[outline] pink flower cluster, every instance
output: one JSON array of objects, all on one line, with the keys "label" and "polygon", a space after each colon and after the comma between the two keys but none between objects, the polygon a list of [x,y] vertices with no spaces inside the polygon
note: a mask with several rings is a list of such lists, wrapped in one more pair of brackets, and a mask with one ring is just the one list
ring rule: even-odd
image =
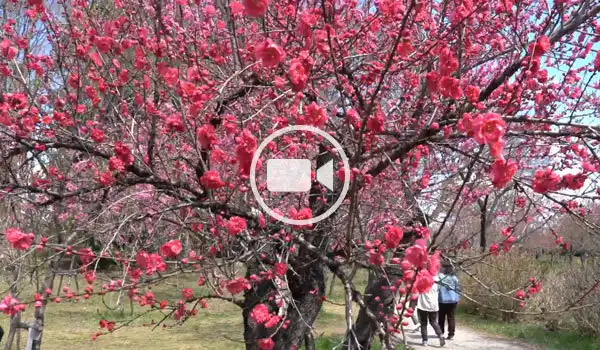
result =
[{"label": "pink flower cluster", "polygon": [[31,245],[35,237],[34,233],[23,233],[19,228],[12,227],[5,230],[5,237],[7,241],[11,244],[14,249],[21,250],[27,250]]}]

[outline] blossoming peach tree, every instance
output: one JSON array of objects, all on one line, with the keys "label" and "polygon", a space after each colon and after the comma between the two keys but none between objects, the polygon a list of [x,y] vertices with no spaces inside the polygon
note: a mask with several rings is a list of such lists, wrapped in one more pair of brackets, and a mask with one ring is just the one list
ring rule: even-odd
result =
[{"label": "blossoming peach tree", "polygon": [[[528,233],[528,223],[547,225],[550,215],[570,215],[592,232],[598,227],[586,221],[587,203],[598,199],[596,188],[600,131],[597,121],[600,24],[598,2],[589,0],[378,0],[305,0],[125,0],[103,1],[61,0],[10,0],[0,3],[0,191],[6,272],[10,270],[11,288],[1,297],[0,310],[12,318],[8,342],[18,327],[29,327],[28,349],[41,345],[45,309],[62,298],[82,302],[94,295],[122,292],[166,325],[201,316],[214,298],[240,305],[246,349],[298,349],[303,342],[311,349],[311,328],[326,298],[326,274],[341,281],[346,295],[346,349],[368,348],[377,336],[388,349],[406,324],[402,318],[415,312],[404,302],[430,289],[442,258],[461,267],[461,251],[480,240],[479,258],[508,251]],[[311,125],[327,131],[342,144],[351,165],[350,189],[336,214],[314,225],[291,226],[270,218],[259,206],[250,189],[249,173],[257,145],[272,132],[288,125]],[[337,156],[320,136],[303,131],[269,144],[266,152],[292,158],[299,152],[312,152],[320,163]],[[340,190],[329,191],[314,181],[309,194],[299,201],[280,200],[274,209],[296,219],[307,219],[324,213]],[[184,286],[177,300],[158,300],[149,288],[177,275],[192,275],[197,283]],[[481,230],[472,235],[454,229],[462,211],[471,208],[481,211]],[[82,274],[88,286],[78,292],[61,284],[65,273]],[[43,277],[34,298],[19,297],[33,272]],[[540,281],[533,279],[511,298],[524,301],[541,289]],[[103,319],[94,339],[130,323]],[[357,269],[370,271],[367,290],[359,290],[353,280]],[[502,225],[500,238],[489,241],[486,231],[493,219]],[[34,320],[21,320],[22,312],[34,309]],[[556,232],[557,250],[569,246]],[[266,195],[268,186],[259,178],[258,191]],[[343,180],[346,170],[337,169],[337,176]]]}]

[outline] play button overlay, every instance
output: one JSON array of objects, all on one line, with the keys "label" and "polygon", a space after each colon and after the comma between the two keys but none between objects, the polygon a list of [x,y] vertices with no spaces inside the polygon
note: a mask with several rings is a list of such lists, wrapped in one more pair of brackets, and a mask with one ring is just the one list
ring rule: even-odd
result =
[{"label": "play button overlay", "polygon": [[[296,125],[277,130],[262,141],[253,156],[250,171],[250,185],[253,193],[260,207],[270,216],[282,222],[292,225],[311,225],[325,219],[334,213],[342,204],[349,189],[350,179],[350,168],[348,159],[340,143],[328,133],[318,128],[307,125]],[[258,160],[269,143],[284,135],[299,132],[309,132],[321,136],[332,145],[338,156],[341,160],[344,171],[343,185],[336,201],[323,213],[315,217],[307,219],[293,219],[282,215],[268,206],[258,189],[256,175]],[[268,191],[272,193],[309,193],[310,189],[312,166],[310,159],[267,159],[266,165],[266,185]],[[330,160],[315,170],[315,180],[329,191],[336,191],[335,183],[334,160]]]},{"label": "play button overlay", "polygon": [[334,174],[333,169],[333,160],[329,160],[326,164],[317,169],[317,173],[316,175],[317,181],[331,191],[335,190],[334,189],[333,178]]}]

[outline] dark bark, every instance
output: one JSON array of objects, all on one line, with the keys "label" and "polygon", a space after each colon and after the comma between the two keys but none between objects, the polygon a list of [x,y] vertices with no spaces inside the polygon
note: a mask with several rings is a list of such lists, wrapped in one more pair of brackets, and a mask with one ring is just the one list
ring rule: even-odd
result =
[{"label": "dark bark", "polygon": [[[385,330],[388,317],[392,316],[394,312],[394,298],[395,294],[391,292],[389,287],[395,285],[398,280],[402,278],[402,270],[399,267],[395,268],[389,268],[384,272],[378,273],[370,272],[368,282],[364,293],[365,303],[370,312],[376,315],[378,322],[383,323]],[[371,350],[374,337],[377,333],[377,326],[369,316],[364,308],[361,308],[353,328],[356,338],[355,342],[352,338],[352,334],[347,334],[344,345],[345,349],[357,349],[356,341],[361,349]],[[400,246],[405,246],[413,244],[416,237],[416,231],[408,231],[404,233]],[[427,219],[425,214],[421,212],[407,224],[412,227],[417,221],[423,226],[427,224]],[[404,249],[399,249],[395,252],[395,256],[402,258],[404,255]]]},{"label": "dark bark", "polygon": [[[326,288],[325,277],[325,271],[326,267],[323,262],[313,257],[304,248],[300,248],[296,256],[288,262],[291,266],[286,275],[289,291],[287,311],[285,320],[289,322],[287,329],[280,329],[276,334],[272,334],[277,328],[268,330],[249,319],[250,314],[255,305],[262,303],[270,303],[272,310],[277,309],[273,302],[268,302],[270,296],[274,296],[276,292],[275,287],[271,281],[263,281],[252,290],[248,291],[245,296],[243,312],[246,349],[251,350],[258,350],[256,340],[271,337],[275,343],[275,349],[281,350],[298,349],[303,342],[314,343],[311,332],[313,324],[321,309]],[[319,228],[297,233],[303,235],[306,240],[323,251],[323,255],[327,254],[327,248],[329,244],[328,234],[331,230],[328,219],[319,223]],[[315,218],[327,209],[318,198],[323,195],[319,185],[313,183],[309,197],[309,205]],[[316,163],[317,169],[333,158],[321,143]],[[260,266],[256,261],[248,264],[247,276],[260,273]],[[327,203],[333,203],[334,192],[326,191]]]},{"label": "dark bark", "polygon": [[485,252],[487,247],[487,216],[488,210],[487,210],[489,195],[487,195],[483,201],[479,200],[480,214],[480,248],[482,252]]},{"label": "dark bark", "polygon": [[[377,316],[379,323],[387,324],[387,318],[394,313],[394,293],[391,292],[389,287],[395,284],[400,277],[399,270],[394,271],[390,271],[386,274],[378,273],[370,273],[367,286],[364,293],[365,303],[370,311]],[[374,338],[377,333],[377,326],[367,314],[367,310],[361,308],[353,328],[354,334],[356,336],[356,341],[352,340],[350,334],[346,337],[345,348],[357,349],[356,342],[357,341],[361,349],[371,349]]]},{"label": "dark bark", "polygon": [[[262,282],[246,293],[243,307],[244,335],[247,350],[258,350],[257,339],[272,337],[275,344],[275,349],[286,350],[293,348],[299,348],[302,342],[310,341],[312,326],[322,306],[322,302],[325,291],[324,267],[322,263],[308,263],[304,269],[299,261],[294,267],[293,271],[288,271],[287,278],[289,283],[288,287],[291,294],[288,302],[293,302],[288,306],[285,320],[289,321],[287,329],[281,329],[273,335],[276,329],[267,330],[264,326],[255,324],[249,317],[252,310],[259,303],[269,304],[275,310],[274,304],[268,298],[275,295],[276,290],[273,284],[269,281]],[[248,274],[258,271],[258,265],[249,266]]]}]

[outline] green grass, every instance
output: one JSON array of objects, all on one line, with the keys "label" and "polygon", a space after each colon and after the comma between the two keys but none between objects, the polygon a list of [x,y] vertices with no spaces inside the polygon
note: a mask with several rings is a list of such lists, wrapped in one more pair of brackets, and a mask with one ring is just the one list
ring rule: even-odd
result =
[{"label": "green grass", "polygon": [[573,332],[563,331],[550,331],[546,330],[543,324],[533,322],[531,323],[507,323],[497,320],[482,317],[458,311],[457,316],[457,320],[460,324],[464,324],[475,330],[485,332],[489,334],[502,336],[513,339],[519,339],[532,344],[543,345],[544,349],[553,350],[573,349],[582,350],[593,350],[600,349],[600,339],[589,336],[583,336]]},{"label": "green grass", "polygon": [[[42,349],[73,350],[88,349],[119,350],[127,348],[151,350],[180,350],[195,349],[218,350],[226,349],[231,350],[244,349],[243,334],[243,322],[240,308],[226,301],[210,300],[208,309],[200,309],[198,315],[190,319],[183,324],[166,328],[160,327],[154,329],[150,324],[163,318],[160,312],[145,315],[134,321],[130,326],[118,330],[110,334],[101,336],[92,342],[92,335],[99,331],[99,320],[104,319],[122,321],[131,319],[146,310],[136,303],[133,307],[133,317],[128,299],[125,294],[125,303],[123,311],[107,309],[104,303],[115,306],[117,294],[109,294],[104,297],[94,296],[89,299],[76,302],[63,300],[60,304],[52,303],[48,304]],[[315,336],[321,349],[331,349],[344,337],[345,328],[344,307],[326,302],[315,324]],[[162,284],[153,288],[157,300],[167,299],[172,301],[180,297],[181,286],[192,286],[196,294],[203,294],[207,291],[195,286],[197,281],[182,279],[169,284]],[[344,299],[343,289],[339,283],[335,287],[331,300],[343,303]],[[32,319],[33,307],[29,306],[22,316],[24,322]],[[30,299],[34,289],[23,291],[18,297],[23,300]],[[9,318],[2,317],[0,323],[7,332],[9,328]],[[25,343],[27,334],[21,331],[21,344]],[[167,324],[173,325],[173,319],[168,319]],[[81,285],[86,283],[80,279]]]}]

